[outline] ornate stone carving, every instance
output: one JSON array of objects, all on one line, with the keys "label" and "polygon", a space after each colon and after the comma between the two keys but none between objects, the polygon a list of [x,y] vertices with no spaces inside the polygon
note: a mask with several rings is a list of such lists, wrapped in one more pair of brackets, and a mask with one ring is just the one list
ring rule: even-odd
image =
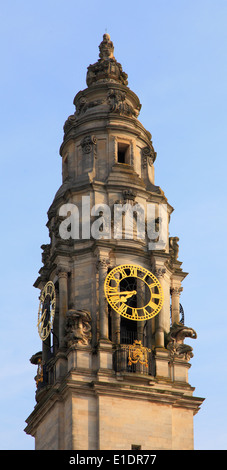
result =
[{"label": "ornate stone carving", "polygon": [[176,295],[181,294],[182,290],[183,292],[183,287],[171,287],[170,290],[171,295],[178,294]]},{"label": "ornate stone carving", "polygon": [[58,266],[56,270],[56,273],[59,279],[62,278],[63,278],[67,279],[68,277],[69,270],[66,268],[62,266]]},{"label": "ornate stone carving", "polygon": [[147,146],[142,149],[142,164],[143,168],[147,168],[147,165],[152,166],[154,162],[156,159],[157,154],[154,150],[152,143],[151,146]]},{"label": "ornate stone carving", "polygon": [[45,244],[41,245],[41,247],[42,251],[43,249],[42,256],[42,262],[44,265],[48,265],[49,263],[50,254],[51,246],[50,244]]},{"label": "ornate stone carving", "polygon": [[65,134],[67,134],[75,124],[76,123],[76,119],[75,115],[70,115],[66,121],[65,122],[63,128]]},{"label": "ornate stone carving", "polygon": [[89,66],[87,70],[87,76],[86,80],[88,87],[99,80],[105,80],[118,82],[123,84],[127,86],[128,83],[127,78],[127,73],[123,72],[121,64],[117,62],[113,55],[114,47],[109,35],[104,33],[103,40],[99,46],[100,53],[99,54],[100,59],[96,63]]},{"label": "ornate stone carving", "polygon": [[169,237],[169,250],[172,263],[173,262],[177,261],[178,257],[179,249],[179,244],[178,246],[179,238],[177,237]]},{"label": "ornate stone carving", "polygon": [[99,48],[100,51],[99,56],[101,59],[114,58],[113,51],[114,53],[114,48],[113,43],[110,39],[110,38],[109,34],[104,34],[103,37],[103,41],[100,43]]},{"label": "ornate stone carving", "polygon": [[105,100],[104,99],[100,99],[88,102],[87,101],[85,97],[81,97],[77,103],[74,101],[75,106],[76,104],[76,112],[75,114],[77,117],[84,113],[89,109],[93,108],[104,103]]},{"label": "ornate stone carving", "polygon": [[52,232],[54,235],[56,239],[61,239],[59,231],[59,227],[61,223],[64,219],[64,217],[63,216],[59,216],[59,214],[56,214],[54,217],[52,227]]},{"label": "ornate stone carving", "polygon": [[159,279],[163,278],[166,272],[166,268],[155,268],[153,272],[154,275]]},{"label": "ornate stone carving", "polygon": [[82,140],[80,144],[81,144],[83,154],[88,154],[92,152],[93,149],[95,154],[96,152],[97,141],[96,138],[93,134],[92,136],[87,136]]},{"label": "ornate stone carving", "polygon": [[118,90],[112,89],[108,92],[107,100],[109,104],[110,108],[110,112],[117,112],[117,113],[129,116],[133,116],[138,117],[141,106],[135,109],[130,105],[126,102],[126,93]]},{"label": "ornate stone carving", "polygon": [[123,190],[123,198],[124,200],[123,205],[126,201],[126,203],[133,203],[135,201],[136,193],[135,191],[131,189],[126,189],[128,190]]},{"label": "ornate stone carving", "polygon": [[69,309],[66,315],[65,337],[68,347],[76,346],[77,344],[82,345],[89,345],[91,338],[91,315],[89,311],[83,310]]},{"label": "ornate stone carving", "polygon": [[110,261],[107,259],[101,258],[97,260],[96,267],[98,271],[99,269],[100,268],[105,269],[107,270],[110,264]]},{"label": "ornate stone carving", "polygon": [[34,379],[35,379],[37,388],[39,387],[39,385],[43,383],[44,379],[43,363],[42,358],[42,353],[40,350],[39,352],[33,355],[30,360],[31,364],[37,365],[37,373]]},{"label": "ornate stone carving", "polygon": [[84,112],[85,107],[87,106],[87,102],[86,98],[82,96],[79,100],[77,104],[77,106],[75,102],[74,103],[76,106],[76,114],[80,114],[83,110]]},{"label": "ornate stone carving", "polygon": [[188,361],[193,357],[193,352],[192,354],[193,349],[192,347],[183,343],[185,337],[189,337],[195,339],[198,337],[194,329],[185,326],[180,323],[174,323],[170,329],[170,331],[167,337],[167,348],[170,352],[171,358],[177,357],[182,358]]}]

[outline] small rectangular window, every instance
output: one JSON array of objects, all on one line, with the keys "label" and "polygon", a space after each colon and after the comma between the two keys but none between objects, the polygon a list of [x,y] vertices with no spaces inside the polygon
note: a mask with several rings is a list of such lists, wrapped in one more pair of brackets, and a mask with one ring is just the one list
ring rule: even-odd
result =
[{"label": "small rectangular window", "polygon": [[119,141],[118,146],[118,153],[117,157],[118,159],[118,163],[129,164],[130,164],[130,148],[128,144],[120,143]]},{"label": "small rectangular window", "polygon": [[131,450],[141,450],[141,445],[133,444],[131,446]]}]

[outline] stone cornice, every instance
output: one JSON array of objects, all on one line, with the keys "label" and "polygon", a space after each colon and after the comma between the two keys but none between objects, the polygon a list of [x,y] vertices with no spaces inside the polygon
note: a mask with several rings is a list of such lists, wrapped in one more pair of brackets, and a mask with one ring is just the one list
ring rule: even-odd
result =
[{"label": "stone cornice", "polygon": [[[78,120],[77,119],[68,132],[64,135],[64,139],[60,147],[59,152],[62,157],[64,150],[67,143],[73,140],[80,139],[87,135],[88,131],[86,124],[89,124],[91,126],[90,131],[98,137],[98,133],[103,134],[104,129],[109,131],[111,130],[119,133],[121,130],[130,134],[135,137],[140,137],[146,144],[150,143],[151,136],[150,132],[145,129],[139,120],[135,120],[135,118],[128,116],[106,111],[98,113],[94,111],[94,114],[85,115]],[[130,124],[133,118],[133,126]]]},{"label": "stone cornice", "polygon": [[134,100],[137,105],[140,105],[140,101],[136,93],[134,92],[128,87],[119,83],[107,82],[97,82],[89,87],[79,91],[75,96],[73,103],[76,106],[78,106],[80,99],[92,94],[97,94],[101,93],[105,90],[107,92],[113,88],[117,90],[126,92],[129,97]]},{"label": "stone cornice", "polygon": [[204,399],[200,397],[196,397],[192,396],[192,388],[188,385],[185,387],[178,383],[168,382],[168,387],[163,388],[164,383],[160,388],[159,379],[150,377],[143,380],[143,377],[130,377],[129,375],[124,377],[124,382],[118,380],[112,375],[108,375],[108,381],[103,380],[104,378],[97,380],[93,374],[86,374],[86,382],[81,381],[81,376],[82,370],[79,374],[76,372],[70,372],[62,382],[57,383],[48,390],[41,400],[36,406],[26,421],[27,425],[24,431],[28,434],[34,435],[38,425],[54,405],[58,401],[63,401],[65,395],[70,393],[76,395],[84,396],[88,395],[117,397],[130,400],[144,400],[155,403],[161,403],[164,405],[170,405],[174,407],[180,407],[193,410],[193,415],[197,413]]}]

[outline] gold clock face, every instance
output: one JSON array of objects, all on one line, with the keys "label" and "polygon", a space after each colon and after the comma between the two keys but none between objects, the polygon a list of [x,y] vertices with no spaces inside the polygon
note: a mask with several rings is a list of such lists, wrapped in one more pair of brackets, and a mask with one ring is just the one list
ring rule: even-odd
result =
[{"label": "gold clock face", "polygon": [[38,314],[38,321],[37,325],[40,338],[44,341],[49,335],[53,326],[55,311],[56,298],[54,285],[52,281],[48,281],[44,287],[41,292],[40,299],[39,309]]},{"label": "gold clock face", "polygon": [[163,291],[160,283],[154,275],[146,269],[140,266],[134,265],[121,265],[112,269],[105,279],[104,287],[105,295],[109,304],[116,312],[130,320],[143,321],[152,318],[158,314],[162,307],[164,299]]}]

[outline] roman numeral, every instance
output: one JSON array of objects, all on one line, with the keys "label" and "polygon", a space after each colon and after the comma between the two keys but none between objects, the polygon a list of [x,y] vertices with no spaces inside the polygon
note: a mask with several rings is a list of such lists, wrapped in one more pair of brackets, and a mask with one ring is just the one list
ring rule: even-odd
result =
[{"label": "roman numeral", "polygon": [[125,314],[127,311],[128,306],[124,304],[123,305],[122,303],[118,309],[119,313],[121,314]]},{"label": "roman numeral", "polygon": [[126,277],[127,275],[127,274],[124,269],[125,268],[119,267],[119,272],[121,273],[122,277]]},{"label": "roman numeral", "polygon": [[108,290],[109,294],[117,293],[117,287],[116,286],[114,287],[109,286]]},{"label": "roman numeral", "polygon": [[134,320],[137,320],[138,319],[138,315],[137,310],[138,309],[132,308],[132,314],[131,318]]},{"label": "roman numeral", "polygon": [[152,298],[160,299],[161,297],[162,296],[158,293],[152,293]]},{"label": "roman numeral", "polygon": [[148,305],[149,306],[150,306],[152,310],[158,309],[157,308],[158,305],[155,303],[151,301],[150,301]]},{"label": "roman numeral", "polygon": [[138,273],[137,272],[137,267],[135,266],[131,266],[130,268],[130,272],[129,276],[133,277],[137,277]]}]

